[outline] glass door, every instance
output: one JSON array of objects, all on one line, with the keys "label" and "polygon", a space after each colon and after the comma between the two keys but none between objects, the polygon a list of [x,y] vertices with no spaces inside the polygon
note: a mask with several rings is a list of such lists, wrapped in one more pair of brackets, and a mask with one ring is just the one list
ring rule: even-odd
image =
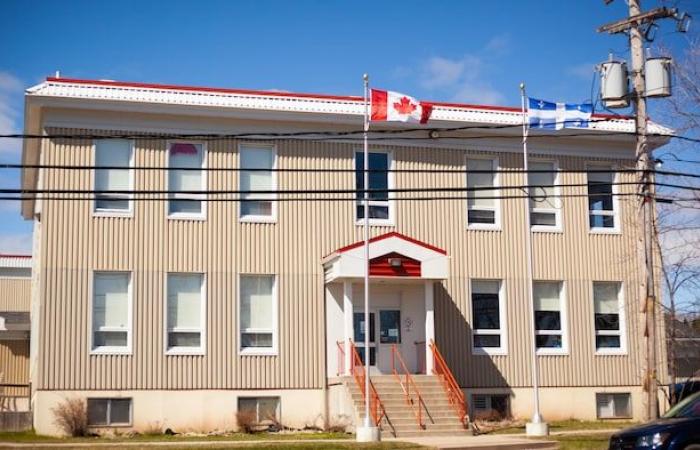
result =
[{"label": "glass door", "polygon": [[[366,329],[364,317],[364,312],[354,312],[353,320],[354,336],[354,342],[358,351],[359,355],[364,365],[365,359],[365,331]],[[375,328],[376,324],[375,317],[375,312],[370,312],[369,315],[370,324],[369,343],[369,352],[370,366],[376,366],[377,350],[375,336],[376,333]]]}]

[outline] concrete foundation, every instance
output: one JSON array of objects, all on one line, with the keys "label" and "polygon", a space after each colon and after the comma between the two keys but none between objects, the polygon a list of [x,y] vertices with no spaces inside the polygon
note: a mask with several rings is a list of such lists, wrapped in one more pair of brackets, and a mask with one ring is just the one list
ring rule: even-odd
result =
[{"label": "concrete foundation", "polygon": [[134,430],[139,431],[156,428],[162,429],[169,428],[177,432],[206,432],[232,430],[237,430],[236,415],[239,397],[280,397],[279,419],[282,424],[294,428],[302,428],[308,425],[323,427],[325,422],[325,400],[324,390],[199,390],[177,391],[172,390],[100,391],[36,391],[34,399],[34,426],[38,434],[60,436],[62,431],[56,427],[52,410],[64,400],[70,398],[132,398],[132,422],[130,426],[114,428],[120,431]]}]

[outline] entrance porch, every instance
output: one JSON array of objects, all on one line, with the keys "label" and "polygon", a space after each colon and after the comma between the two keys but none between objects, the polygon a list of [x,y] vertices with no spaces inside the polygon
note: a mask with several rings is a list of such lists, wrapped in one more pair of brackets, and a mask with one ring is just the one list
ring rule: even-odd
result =
[{"label": "entrance porch", "polygon": [[[447,278],[447,256],[444,250],[397,233],[390,233],[370,239],[369,338],[370,375],[392,374],[392,347],[396,346],[410,372],[432,374],[434,362],[429,344],[435,340],[434,303],[434,284],[440,280]],[[366,325],[364,319],[364,243],[359,242],[338,250],[324,259],[326,279],[326,342],[328,377],[350,376],[353,343],[364,362],[364,345]]]}]

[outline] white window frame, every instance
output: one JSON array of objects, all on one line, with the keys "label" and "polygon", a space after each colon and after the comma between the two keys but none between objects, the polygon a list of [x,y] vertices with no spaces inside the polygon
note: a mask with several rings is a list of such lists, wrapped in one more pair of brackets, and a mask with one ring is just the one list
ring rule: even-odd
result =
[{"label": "white window frame", "polygon": [[[472,324],[476,323],[473,314],[473,285],[475,281],[480,282],[484,281],[489,282],[495,282],[499,283],[498,298],[499,296],[499,320],[500,328],[496,330],[494,329],[480,329],[472,328],[471,345],[472,355],[507,355],[507,341],[508,337],[507,332],[507,322],[505,281],[497,279],[485,279],[475,278],[469,280],[469,297],[471,309],[471,314]],[[500,347],[478,347],[474,346],[474,335],[500,335]]]},{"label": "white window frame", "polygon": [[[206,343],[207,335],[206,331],[207,319],[206,313],[207,309],[207,277],[205,273],[199,272],[175,272],[165,272],[165,283],[164,290],[165,294],[164,303],[164,352],[166,356],[187,355],[197,355],[201,356],[206,354]],[[168,299],[169,295],[168,288],[168,279],[170,275],[201,275],[201,286],[200,297],[201,301],[200,308],[200,328],[170,328],[168,321]],[[200,332],[200,347],[169,347],[168,342],[169,332]]]},{"label": "white window frame", "polygon": [[[107,401],[107,418],[111,420],[111,415],[112,401],[117,400],[129,400],[129,423],[115,423],[110,420],[105,424],[88,424],[88,428],[107,428],[128,427],[132,426],[133,422],[133,397],[88,397],[85,404],[86,408],[89,403],[89,400],[98,400]],[[87,408],[85,413],[87,414]]]},{"label": "white window frame", "polygon": [[[530,218],[531,231],[536,232],[563,232],[563,219],[562,215],[563,203],[561,196],[561,175],[558,159],[536,158],[531,158],[529,163],[552,163],[554,172],[554,192],[555,198],[549,201],[556,206],[544,208],[539,207],[535,208],[531,207],[528,198],[528,207]],[[539,225],[532,224],[532,213],[555,213],[555,226]],[[530,197],[539,197],[538,190],[529,189]],[[529,173],[526,173],[525,179],[527,180],[527,185],[530,186]]]},{"label": "white window frame", "polygon": [[[246,273],[238,273],[237,286],[237,305],[236,309],[237,321],[237,328],[238,352],[239,356],[263,355],[270,356],[278,356],[279,314],[279,304],[278,293],[279,275],[270,273]],[[272,313],[273,317],[272,330],[272,347],[268,348],[254,347],[242,347],[242,336],[243,332],[254,333],[259,332],[266,333],[270,330],[265,329],[249,328],[243,329],[241,325],[241,308],[242,304],[241,287],[241,279],[247,277],[273,277],[272,296]]]},{"label": "white window frame", "polygon": [[[562,280],[542,280],[538,279],[533,281],[532,290],[533,288],[533,303],[534,301],[534,283],[560,283],[560,288],[559,297],[561,330],[537,330],[533,327],[536,336],[539,335],[561,335],[562,346],[559,348],[536,348],[536,355],[569,355],[568,322],[568,315],[566,282]],[[533,315],[532,320],[535,321],[534,312],[536,311],[534,303],[533,306]]]},{"label": "white window frame", "polygon": [[[241,161],[241,147],[256,148],[270,150],[273,156],[272,177],[272,190],[278,190],[278,172],[275,171],[278,167],[278,155],[277,146],[273,144],[239,143],[237,146],[237,163],[239,170],[237,184],[239,190],[241,190],[241,175],[244,170]],[[242,202],[238,201],[238,214],[239,222],[246,223],[277,223],[278,198],[278,194],[274,193],[268,198],[259,200],[265,201],[270,200],[272,204],[271,216],[259,215],[250,215],[242,216]],[[239,194],[239,198],[243,199],[243,194]]]},{"label": "white window frame", "polygon": [[[97,193],[92,200],[92,215],[95,217],[133,217],[134,203],[133,194],[100,194],[108,196],[113,195],[115,199],[128,199],[128,207],[126,210],[114,209],[102,209],[97,207]],[[128,189],[134,191],[135,179],[134,171],[135,163],[135,153],[136,149],[134,140],[128,139],[116,139],[129,142],[130,150],[129,166],[126,168],[129,172],[129,184]],[[93,166],[96,168],[92,170],[91,182],[94,190],[96,190],[97,172],[97,142],[103,140],[109,139],[93,139],[92,144]]]},{"label": "white window frame", "polygon": [[[133,288],[133,274],[129,271],[121,271],[93,270],[91,274],[89,298],[89,314],[90,338],[89,336],[90,355],[131,355],[133,351]],[[100,274],[126,274],[128,278],[127,301],[128,301],[127,310],[127,344],[125,347],[107,346],[96,347],[94,343],[94,335],[97,330],[94,327],[95,285],[95,277]],[[122,331],[122,329],[115,330],[108,327],[103,327],[104,331]]]},{"label": "white window frame", "polygon": [[[166,209],[166,214],[168,219],[179,220],[199,220],[204,221],[207,217],[207,194],[167,194]],[[207,170],[208,164],[208,151],[206,142],[187,140],[179,140],[168,140],[166,143],[166,166],[168,169],[165,179],[166,183],[166,190],[170,192],[170,149],[172,144],[180,143],[200,145],[203,153],[202,157],[201,174],[201,190],[206,192],[208,184]],[[170,200],[197,200],[201,201],[202,208],[200,213],[184,213],[180,212],[170,213]],[[171,195],[177,196],[171,199]]]},{"label": "white window frame", "polygon": [[[489,208],[469,207],[469,201],[466,199],[466,217],[467,229],[480,230],[501,230],[501,203],[500,199],[494,199],[494,209]],[[465,166],[468,173],[469,169],[469,160],[488,160],[492,162],[492,170],[496,171],[494,174],[494,192],[500,192],[501,182],[501,175],[498,171],[500,167],[500,163],[499,158],[487,155],[478,155],[466,154],[465,161]],[[481,210],[494,211],[494,224],[469,223],[469,210]],[[469,174],[465,172],[465,187],[468,187],[468,180]]]},{"label": "white window frame", "polygon": [[[588,172],[586,176],[587,204],[586,203],[587,213],[587,226],[590,234],[621,234],[621,228],[620,212],[619,197],[619,166],[612,164],[608,164],[600,162],[594,163],[586,163],[586,170],[594,170],[609,169],[613,171],[612,186],[612,199],[613,209],[611,213],[599,211],[594,213],[589,209],[590,195],[588,191]],[[610,228],[595,227],[591,227],[590,220],[590,215],[612,216],[614,221],[614,227]]]},{"label": "white window frame", "polygon": [[[595,355],[627,355],[627,336],[625,306],[625,296],[624,283],[620,281],[604,281],[596,280],[591,282],[590,286],[591,290],[590,292],[591,304],[593,308],[593,347],[595,350]],[[620,327],[618,331],[606,330],[597,331],[595,324],[595,290],[594,288],[596,283],[615,283],[619,284],[618,297],[618,310]],[[620,348],[598,348],[596,344],[596,336],[603,335],[619,336],[620,340]]]},{"label": "white window frame", "polygon": [[[369,218],[369,226],[395,226],[395,208],[394,193],[389,191],[387,202],[369,200],[369,206],[378,205],[388,205],[388,219]],[[387,179],[388,189],[392,190],[395,186],[394,166],[393,150],[371,149],[367,153],[383,153],[387,155],[388,170]],[[352,154],[353,168],[353,187],[355,190],[354,196],[356,196],[356,191],[355,176],[358,169],[356,165],[356,157],[357,153],[364,154],[363,149],[355,149]],[[357,218],[357,209],[358,203],[355,198],[352,203],[353,209],[352,213],[356,225],[364,225],[364,218]],[[364,204],[361,199],[360,205]]]}]

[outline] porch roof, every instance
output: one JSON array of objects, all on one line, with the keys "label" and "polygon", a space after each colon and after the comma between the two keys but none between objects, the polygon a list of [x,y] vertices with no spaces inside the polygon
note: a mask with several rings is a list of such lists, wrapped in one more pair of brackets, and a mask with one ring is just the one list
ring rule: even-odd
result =
[{"label": "porch roof", "polygon": [[[445,250],[397,232],[391,232],[372,238],[369,242],[370,276],[375,277],[382,277],[411,279],[444,279],[448,277],[448,256]],[[339,279],[360,278],[364,277],[364,241],[359,241],[338,249],[324,258],[323,261],[326,283]],[[401,270],[403,265],[411,264],[411,270]],[[396,269],[387,271],[387,264]]]}]

